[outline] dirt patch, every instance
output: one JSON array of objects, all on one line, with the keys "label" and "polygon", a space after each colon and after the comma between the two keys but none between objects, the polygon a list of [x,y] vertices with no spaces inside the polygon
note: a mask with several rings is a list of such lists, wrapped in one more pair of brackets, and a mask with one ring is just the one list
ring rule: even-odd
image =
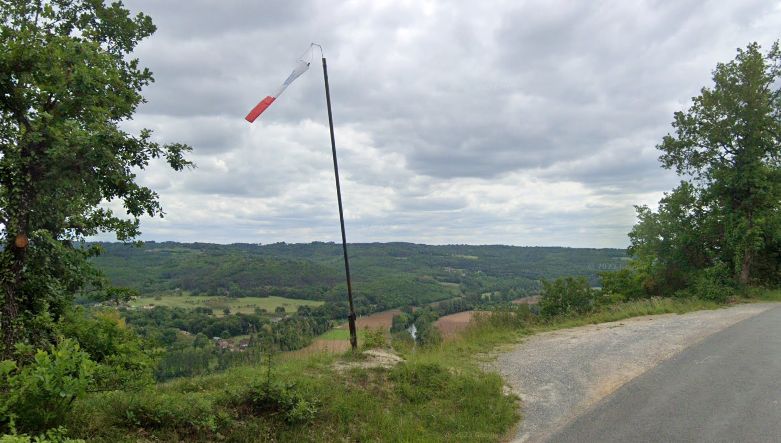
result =
[{"label": "dirt patch", "polygon": [[640,317],[614,322],[549,332],[532,336],[509,352],[500,354],[486,369],[498,371],[521,399],[523,420],[513,441],[543,441],[554,432],[601,399],[609,395],[624,384],[672,356],[712,334],[778,305],[774,304],[751,304],[710,311],[701,311],[678,315],[674,314]]},{"label": "dirt patch", "polygon": [[363,360],[351,361],[340,361],[334,364],[334,368],[338,371],[344,371],[353,368],[371,369],[372,368],[382,368],[389,369],[393,367],[404,360],[399,356],[391,351],[387,350],[373,349],[362,352]]},{"label": "dirt patch", "polygon": [[478,311],[466,311],[444,316],[436,320],[434,324],[439,329],[444,339],[451,339],[468,327],[469,323]]},{"label": "dirt patch", "polygon": [[539,303],[540,295],[532,295],[534,296],[529,296],[516,299],[511,302],[513,304],[537,304]]},{"label": "dirt patch", "polygon": [[390,330],[392,323],[393,316],[399,315],[401,311],[397,309],[385,311],[361,317],[356,320],[356,326],[360,329],[367,328],[382,328]]},{"label": "dirt patch", "polygon": [[[389,331],[392,325],[392,320],[395,315],[399,315],[402,311],[396,309],[376,313],[369,315],[360,317],[356,319],[356,326],[359,331],[366,328],[382,328]],[[341,324],[338,329],[347,329],[349,325],[345,324]]]}]

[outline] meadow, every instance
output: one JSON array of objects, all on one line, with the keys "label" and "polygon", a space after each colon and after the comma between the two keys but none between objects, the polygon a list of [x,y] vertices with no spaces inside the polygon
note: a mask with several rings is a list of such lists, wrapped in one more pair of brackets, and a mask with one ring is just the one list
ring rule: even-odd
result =
[{"label": "meadow", "polygon": [[194,309],[199,307],[212,309],[216,316],[224,315],[224,310],[228,309],[231,314],[241,313],[246,314],[253,314],[257,308],[273,314],[277,308],[283,308],[287,314],[296,312],[300,306],[308,306],[315,307],[323,305],[324,301],[303,300],[276,296],[260,297],[234,297],[178,294],[152,295],[135,297],[129,304],[133,307],[156,306],[164,306],[174,308]]}]

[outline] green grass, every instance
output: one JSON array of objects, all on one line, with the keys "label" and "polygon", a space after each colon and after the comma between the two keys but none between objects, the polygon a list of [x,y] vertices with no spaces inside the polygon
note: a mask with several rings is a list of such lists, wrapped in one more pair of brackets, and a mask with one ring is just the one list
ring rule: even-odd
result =
[{"label": "green grass", "polygon": [[[536,332],[617,320],[644,315],[688,312],[725,306],[696,299],[653,299],[627,302],[603,307],[588,315],[562,317],[546,320],[531,317],[520,307],[479,317],[456,339],[436,346],[397,349],[406,361],[391,369],[365,369],[335,370],[335,361],[361,361],[360,357],[348,353],[343,356],[320,354],[304,357],[279,355],[273,368],[275,384],[285,383],[284,387],[272,391],[277,397],[262,396],[264,403],[256,400],[265,380],[266,367],[238,367],[213,375],[176,380],[139,392],[95,393],[75,402],[67,426],[72,436],[98,442],[165,441],[322,441],[487,442],[507,439],[519,419],[517,397],[503,394],[503,382],[497,374],[485,373],[480,366],[480,361],[490,358],[491,352]],[[752,300],[781,300],[781,290],[756,295]],[[320,337],[331,339],[347,338],[347,329],[334,329]]]},{"label": "green grass", "polygon": [[595,324],[622,320],[628,318],[649,315],[667,314],[672,313],[681,314],[692,311],[717,309],[726,306],[715,302],[698,299],[654,298],[627,302],[605,306],[592,313],[584,315],[575,315],[556,318],[548,322],[535,326],[533,330],[538,331],[569,328],[591,324]]},{"label": "green grass", "polygon": [[216,315],[222,315],[225,308],[229,308],[232,313],[241,313],[248,314],[253,313],[257,307],[273,313],[277,307],[283,307],[287,313],[293,313],[301,306],[306,305],[315,307],[323,304],[325,302],[295,299],[274,296],[264,297],[231,297],[195,295],[170,295],[144,296],[138,297],[131,301],[130,305],[136,307],[152,305],[157,306],[177,307],[191,309],[198,307],[205,307],[213,309]]},{"label": "green grass", "polygon": [[[335,370],[333,364],[337,357],[322,354],[302,359],[290,359],[278,362],[273,371],[275,383],[287,383],[283,401],[259,408],[250,401],[263,388],[265,368],[251,367],[233,368],[222,374],[178,380],[138,393],[117,392],[93,394],[75,403],[67,426],[73,436],[93,441],[116,442],[145,440],[178,441],[368,441],[475,442],[500,440],[518,419],[516,398],[502,394],[503,381],[496,375],[485,375],[470,363],[454,367],[419,357],[425,353],[408,355],[408,360],[392,369],[365,369]],[[315,411],[309,420],[290,421],[283,405],[290,398],[303,399],[305,405],[313,406]]]},{"label": "green grass", "polygon": [[763,290],[755,292],[750,294],[751,298],[758,301],[762,301],[781,302],[781,289],[776,289],[774,290]]},{"label": "green grass", "polygon": [[[334,328],[315,338],[321,339],[330,340],[349,340],[350,336],[348,328]],[[359,341],[361,340],[364,334],[364,331],[358,328],[357,333]]]}]

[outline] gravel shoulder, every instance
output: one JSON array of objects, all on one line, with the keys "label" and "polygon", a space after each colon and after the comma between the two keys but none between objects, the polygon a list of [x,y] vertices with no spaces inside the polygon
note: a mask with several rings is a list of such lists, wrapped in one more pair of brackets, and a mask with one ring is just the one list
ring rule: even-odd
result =
[{"label": "gravel shoulder", "polygon": [[640,317],[614,322],[536,334],[498,356],[487,368],[502,375],[514,393],[521,398],[523,419],[513,440],[517,442],[533,442],[542,441],[591,406],[637,376],[708,336],[778,305],[770,303],[740,305],[712,311],[700,311],[680,315],[672,314]]}]

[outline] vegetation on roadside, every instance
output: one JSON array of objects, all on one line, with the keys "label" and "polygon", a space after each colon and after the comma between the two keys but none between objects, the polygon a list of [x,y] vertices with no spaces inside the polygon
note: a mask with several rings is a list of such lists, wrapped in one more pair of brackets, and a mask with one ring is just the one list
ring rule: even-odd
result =
[{"label": "vegetation on roadside", "polygon": [[[714,88],[704,88],[687,111],[675,113],[674,132],[660,143],[663,167],[675,169],[685,181],[661,200],[659,210],[638,207],[639,222],[630,233],[629,263],[624,251],[463,245],[365,244],[352,247],[358,314],[408,306],[393,322],[391,346],[405,361],[391,367],[364,367],[365,353],[294,358],[271,354],[304,346],[346,314],[338,244],[260,245],[155,244],[134,248],[127,245],[86,243],[86,239],[107,231],[128,242],[139,235],[139,217],[163,214],[156,192],[136,182],[137,171],[160,159],[177,172],[189,166],[187,145],[154,143],[147,129],[133,136],[120,129],[143,100],[141,89],[153,79],[131,56],[136,45],[156,30],[149,17],[97,0],[41,0],[0,2],[0,169],[0,430],[0,441],[66,441],[70,436],[94,441],[257,441],[304,440],[497,441],[518,421],[517,398],[505,394],[500,376],[482,372],[476,356],[536,331],[643,315],[718,307],[741,296],[779,301],[781,292],[760,289],[781,285],[781,118],[781,50],[777,43],[764,55],[754,43],[714,70]],[[443,341],[432,323],[439,315],[478,307],[491,310],[454,340]],[[170,294],[218,295],[215,306],[176,306]],[[385,331],[362,330],[362,347],[388,347]],[[538,289],[544,278],[539,308],[508,303]],[[161,302],[151,310],[132,306],[132,298],[140,294]],[[107,200],[123,206],[127,218],[104,208]],[[287,307],[273,295],[306,300]],[[239,351],[225,337],[239,339]]]},{"label": "vegetation on roadside", "polygon": [[781,75],[781,48],[777,41],[765,54],[755,42],[740,50],[734,60],[718,64],[713,73],[714,86],[703,88],[687,110],[675,113],[673,125],[675,132],[666,136],[658,147],[662,154],[660,158],[663,167],[675,170],[682,178],[681,184],[661,200],[657,212],[645,206],[637,207],[639,221],[629,234],[631,244],[629,252],[633,259],[628,268],[620,275],[610,278],[611,290],[633,298],[670,295],[699,297],[721,302],[732,295],[753,286],[778,286],[781,282],[781,117],[781,90],[778,86]]},{"label": "vegetation on roadside", "polygon": [[[321,354],[302,359],[283,359],[272,364],[270,379],[265,367],[237,367],[220,374],[177,380],[135,393],[111,392],[87,396],[74,403],[66,425],[76,436],[94,441],[136,441],[141,438],[169,441],[293,441],[335,441],[345,439],[360,441],[497,441],[518,420],[516,398],[502,393],[503,381],[496,375],[487,375],[469,361],[435,357],[430,351],[404,354],[406,361],[390,369],[364,369],[359,365],[339,370],[334,366],[337,356]],[[361,362],[360,354],[346,359]],[[449,356],[449,350],[437,351]]]}]

